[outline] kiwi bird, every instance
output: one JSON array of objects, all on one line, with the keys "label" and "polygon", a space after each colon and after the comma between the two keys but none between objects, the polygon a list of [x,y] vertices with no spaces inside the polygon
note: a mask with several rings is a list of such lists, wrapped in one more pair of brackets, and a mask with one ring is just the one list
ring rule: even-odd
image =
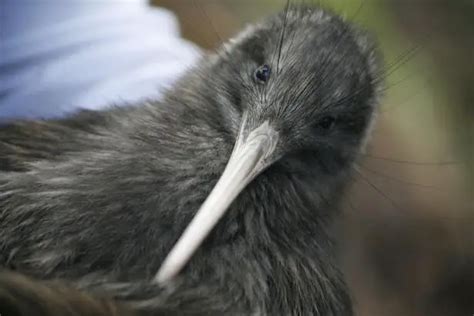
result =
[{"label": "kiwi bird", "polygon": [[205,56],[170,89],[162,100],[98,112],[83,111],[64,119],[11,122],[0,127],[0,266],[43,280],[60,278],[89,293],[106,293],[120,302],[130,302],[135,310],[156,312],[162,310],[181,315],[352,315],[350,295],[335,260],[331,225],[355,161],[363,149],[376,112],[380,91],[379,57],[373,42],[365,32],[334,14],[314,6],[289,5],[283,12],[251,25],[213,53]]}]

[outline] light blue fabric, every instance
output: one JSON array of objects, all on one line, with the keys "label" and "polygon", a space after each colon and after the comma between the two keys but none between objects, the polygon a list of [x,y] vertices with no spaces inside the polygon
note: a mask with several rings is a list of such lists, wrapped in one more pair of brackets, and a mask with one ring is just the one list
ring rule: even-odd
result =
[{"label": "light blue fabric", "polygon": [[159,98],[164,89],[172,84],[201,54],[198,48],[180,37],[178,24],[174,15],[169,11],[150,7],[142,0],[0,0],[0,120],[14,118],[57,117],[80,108],[96,109],[113,104],[123,104],[150,97]]}]

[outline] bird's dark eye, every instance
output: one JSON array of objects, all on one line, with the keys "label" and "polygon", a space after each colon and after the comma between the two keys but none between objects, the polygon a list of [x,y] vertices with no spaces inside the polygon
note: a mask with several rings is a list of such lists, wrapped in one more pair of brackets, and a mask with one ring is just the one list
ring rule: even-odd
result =
[{"label": "bird's dark eye", "polygon": [[322,118],[317,124],[318,127],[325,130],[328,130],[332,128],[335,122],[336,121],[334,117],[330,116],[326,116]]},{"label": "bird's dark eye", "polygon": [[271,72],[271,68],[267,65],[261,65],[255,72],[255,79],[256,77],[257,81],[262,82],[262,83],[267,82],[270,77]]}]

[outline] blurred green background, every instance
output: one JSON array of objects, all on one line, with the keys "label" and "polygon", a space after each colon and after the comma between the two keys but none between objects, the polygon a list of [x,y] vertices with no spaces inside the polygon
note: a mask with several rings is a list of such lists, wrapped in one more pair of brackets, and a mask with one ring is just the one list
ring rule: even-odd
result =
[{"label": "blurred green background", "polygon": [[[361,175],[355,177],[351,190],[343,204],[344,217],[339,226],[342,247],[341,256],[343,266],[353,293],[357,315],[394,315],[467,316],[474,315],[474,162],[474,0],[327,0],[323,1],[307,1],[327,7],[363,26],[377,36],[387,69],[387,91],[380,109],[379,119],[367,156],[358,163]],[[281,0],[194,0],[152,0],[153,4],[168,8],[178,15],[184,36],[204,48],[211,50],[236,33],[246,24],[284,8],[286,2]]]}]

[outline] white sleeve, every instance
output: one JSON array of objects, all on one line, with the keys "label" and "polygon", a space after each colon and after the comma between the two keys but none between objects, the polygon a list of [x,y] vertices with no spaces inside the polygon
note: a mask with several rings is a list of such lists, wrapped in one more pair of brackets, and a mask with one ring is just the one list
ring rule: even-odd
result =
[{"label": "white sleeve", "polygon": [[[159,98],[164,89],[172,84],[183,71],[195,62],[200,55],[200,50],[194,45],[180,38],[178,23],[174,15],[167,10],[149,7],[141,0],[104,1],[69,0],[67,4],[53,1],[56,11],[48,10],[48,2],[36,2],[36,7],[29,0],[2,0],[1,9],[10,19],[5,19],[0,25],[5,30],[1,32],[0,46],[0,120],[17,117],[57,117],[81,108],[96,109],[106,106],[124,104],[147,98]],[[37,15],[41,15],[43,20],[29,27],[17,21],[32,22]]]}]

